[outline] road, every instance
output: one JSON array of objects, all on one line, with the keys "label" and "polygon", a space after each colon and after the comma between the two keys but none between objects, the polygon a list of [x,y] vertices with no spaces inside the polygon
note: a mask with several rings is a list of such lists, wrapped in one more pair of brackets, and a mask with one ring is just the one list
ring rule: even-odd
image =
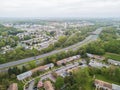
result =
[{"label": "road", "polygon": [[25,90],[33,90],[35,82],[34,81],[34,80],[30,82],[28,89]]},{"label": "road", "polygon": [[[71,49],[75,50],[80,47],[86,44],[91,42],[92,41],[96,40],[97,39],[99,34],[100,34],[102,30],[101,26],[100,28],[96,29],[96,31],[92,32],[96,34],[92,35],[91,35],[87,37],[85,37],[87,38],[82,41],[76,44],[69,46],[69,47],[58,50],[55,50],[48,53],[37,56],[36,57],[36,59],[43,58],[47,56],[48,56],[58,53],[62,51],[65,51]],[[33,61],[35,58],[33,57],[29,57],[31,58],[28,58],[16,61],[9,62],[4,64],[0,64],[0,69],[4,69],[5,68],[14,66],[20,64],[25,63],[31,61]]]}]

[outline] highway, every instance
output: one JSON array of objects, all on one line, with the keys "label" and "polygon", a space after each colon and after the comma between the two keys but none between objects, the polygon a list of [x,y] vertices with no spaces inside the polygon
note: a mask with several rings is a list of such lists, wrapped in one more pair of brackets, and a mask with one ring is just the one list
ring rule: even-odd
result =
[{"label": "highway", "polygon": [[[37,56],[36,57],[37,58],[35,59],[43,58],[47,56],[48,56],[58,53],[62,51],[65,51],[71,49],[75,50],[80,47],[95,40],[97,40],[99,34],[101,33],[102,29],[101,27],[97,29],[93,32],[95,34],[91,35],[87,36],[89,37],[85,37],[87,38],[82,41],[78,43],[65,48],[59,50],[55,50],[48,53]],[[31,57],[29,58],[28,58],[16,61],[9,62],[4,64],[0,64],[0,69],[4,69],[5,68],[14,66],[20,64],[25,63],[31,61],[33,61],[35,58],[35,57]]]}]

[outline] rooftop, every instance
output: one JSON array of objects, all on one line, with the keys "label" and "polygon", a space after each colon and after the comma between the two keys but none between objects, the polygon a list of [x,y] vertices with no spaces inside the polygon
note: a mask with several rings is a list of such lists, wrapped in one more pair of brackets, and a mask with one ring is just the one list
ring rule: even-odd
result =
[{"label": "rooftop", "polygon": [[17,83],[14,83],[10,85],[8,89],[9,90],[18,90],[18,88]]},{"label": "rooftop", "polygon": [[54,90],[54,89],[51,82],[50,81],[46,81],[45,80],[44,85],[45,90]]}]

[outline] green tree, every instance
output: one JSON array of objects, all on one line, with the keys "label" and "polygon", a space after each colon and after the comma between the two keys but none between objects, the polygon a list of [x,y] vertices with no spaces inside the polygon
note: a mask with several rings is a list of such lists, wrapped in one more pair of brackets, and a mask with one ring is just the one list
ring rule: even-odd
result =
[{"label": "green tree", "polygon": [[22,73],[27,71],[27,68],[24,66],[22,66]]},{"label": "green tree", "polygon": [[55,84],[56,90],[60,90],[60,87],[61,89],[64,84],[64,79],[61,77],[57,77]]}]

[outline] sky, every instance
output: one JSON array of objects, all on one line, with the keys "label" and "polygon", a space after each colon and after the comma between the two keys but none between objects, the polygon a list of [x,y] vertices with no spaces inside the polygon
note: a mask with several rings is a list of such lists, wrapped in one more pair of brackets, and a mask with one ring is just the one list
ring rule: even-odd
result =
[{"label": "sky", "polygon": [[120,0],[0,0],[0,17],[120,17]]}]

